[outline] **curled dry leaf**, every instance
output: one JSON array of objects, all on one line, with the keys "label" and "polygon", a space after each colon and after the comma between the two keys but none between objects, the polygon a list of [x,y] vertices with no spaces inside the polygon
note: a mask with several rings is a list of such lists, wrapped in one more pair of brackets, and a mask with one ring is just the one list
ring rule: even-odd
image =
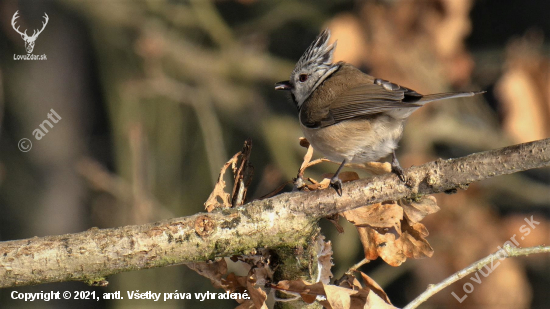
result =
[{"label": "curled dry leaf", "polygon": [[[254,170],[253,166],[250,164],[249,159],[252,147],[252,143],[251,139],[247,139],[244,144],[242,150],[234,155],[230,160],[225,163],[221,170],[217,181],[212,192],[207,200],[204,204],[207,211],[210,212],[217,208],[229,208],[233,206],[243,205],[246,197],[247,190],[251,182]],[[227,169],[231,165],[234,176],[234,186],[231,194],[225,192],[225,182],[223,178]]]},{"label": "curled dry leaf", "polygon": [[373,260],[379,256],[387,263],[392,266],[398,266],[404,262],[407,258],[422,258],[432,256],[433,250],[429,244],[424,238],[428,235],[427,229],[420,223],[416,223],[410,226],[406,218],[401,221],[400,233],[399,237],[389,229],[385,228],[357,227],[363,245],[366,259]]},{"label": "curled dry leaf", "polygon": [[[311,178],[307,179],[312,184],[307,184],[302,180],[306,169],[317,164],[324,162],[330,162],[339,164],[341,163],[331,161],[325,158],[317,159],[312,161],[313,152],[313,148],[307,139],[302,137],[298,140],[300,141],[300,146],[307,148],[307,150],[297,176],[294,180],[295,189],[312,191],[324,189],[328,188],[330,184],[330,179],[335,174],[324,174],[321,183]],[[367,171],[374,175],[378,175],[391,172],[391,164],[387,163],[370,162],[365,164],[346,164],[347,167],[362,169]],[[347,182],[359,179],[358,173],[351,171],[340,172],[339,177],[343,182]]]},{"label": "curled dry leaf", "polygon": [[318,295],[325,295],[323,287],[323,283],[319,282],[314,284],[310,284],[302,280],[283,280],[272,286],[272,288],[283,291],[291,292],[297,294],[298,294],[302,297],[303,301],[309,304],[313,303]]},{"label": "curled dry leaf", "polygon": [[[313,303],[316,300],[317,296],[327,296],[325,289],[326,285],[321,282],[310,284],[302,280],[284,280],[272,286],[274,289],[291,292],[298,294],[302,297],[303,301],[309,304]],[[348,289],[334,286],[330,286],[332,287],[341,289],[340,291],[348,295],[348,300],[350,294],[354,294],[358,292]],[[334,294],[335,301],[340,298],[335,295]],[[335,292],[332,289],[331,292]]]},{"label": "curled dry leaf", "polygon": [[308,181],[312,182],[312,184],[306,184],[305,187],[307,190],[312,191],[325,189],[329,187],[330,183],[330,179],[326,178],[325,178],[320,182],[318,182],[311,178],[308,178]]},{"label": "curled dry leaf", "polygon": [[252,148],[252,143],[251,139],[247,139],[245,142],[241,151],[240,161],[238,169],[236,168],[236,164],[233,164],[234,181],[234,185],[232,195],[232,203],[233,207],[239,206],[244,204],[248,188],[252,180],[254,169],[250,162],[250,156]]},{"label": "curled dry leaf", "polygon": [[391,304],[391,302],[388,297],[384,290],[371,278],[367,275],[362,272],[359,272],[361,276],[366,287],[368,287],[371,291],[375,293],[388,304],[392,305]]},{"label": "curled dry leaf", "polygon": [[366,162],[368,163],[360,164],[349,164],[349,167],[362,169],[374,175],[380,175],[384,174],[391,173],[391,164],[388,162]]},{"label": "curled dry leaf", "polygon": [[327,217],[324,217],[331,222],[335,227],[339,234],[340,232],[340,234],[344,233],[344,228],[340,225],[338,220],[339,220],[340,215],[339,214],[335,214]]},{"label": "curled dry leaf", "polygon": [[[309,166],[313,153],[313,149],[311,145],[310,144],[307,148],[306,155],[305,153],[304,158],[298,173],[298,178],[302,178],[305,171],[310,165]],[[301,143],[302,145],[302,141],[300,141]]]},{"label": "curled dry leaf", "polygon": [[330,241],[326,242],[324,240],[324,236],[320,235],[317,239],[319,250],[317,255],[319,276],[317,281],[323,283],[328,284],[333,276],[331,269],[334,264],[332,262],[332,255],[333,253],[331,243]]},{"label": "curled dry leaf", "polygon": [[[261,288],[257,288],[249,281],[247,281],[247,290],[249,295],[251,299],[246,301],[238,307],[247,308],[255,308],[266,309],[268,308],[265,302],[267,298],[267,294]],[[250,306],[246,307],[247,303],[249,303],[254,306],[250,307]]]},{"label": "curled dry leaf", "polygon": [[440,210],[440,208],[437,204],[436,198],[432,194],[427,196],[423,196],[419,201],[404,199],[400,200],[398,203],[403,209],[409,220],[413,223],[421,221],[424,217],[428,215],[436,212]]},{"label": "curled dry leaf", "polygon": [[260,286],[264,286],[268,283],[272,282],[273,275],[273,271],[270,266],[270,259],[269,250],[265,249],[261,249],[260,254],[254,255],[244,255],[234,256],[230,259],[235,262],[239,261],[243,262],[243,266],[248,270],[248,276],[253,277],[255,283]]},{"label": "curled dry leaf", "polygon": [[[342,172],[338,175],[341,180],[343,183],[352,181],[357,180],[359,179],[359,175],[355,172],[351,171],[345,171],[343,172]],[[333,176],[332,174],[331,177]]]},{"label": "curled dry leaf", "polygon": [[343,212],[342,215],[343,216],[357,227],[363,227],[368,226],[378,228],[395,228],[396,231],[400,231],[400,223],[403,218],[403,208],[396,204],[384,204],[378,203],[376,204],[370,205]]},{"label": "curled dry leaf", "polygon": [[424,196],[419,200],[402,200],[397,203],[375,204],[344,212],[340,214],[357,227],[364,250],[366,259],[373,260],[380,257],[391,266],[398,266],[408,258],[420,258],[429,257],[433,254],[433,250],[425,238],[429,233],[423,224],[418,222],[427,215],[436,212],[440,209],[434,196]]},{"label": "curled dry leaf", "polygon": [[[317,182],[317,181],[311,178],[307,179],[313,184],[305,184],[304,186],[307,190],[312,191],[325,189],[329,187],[330,185],[330,180],[334,174],[324,174],[322,175],[323,179],[321,182]],[[358,173],[351,171],[340,172],[339,177],[344,183],[347,182],[359,179]]]},{"label": "curled dry leaf", "polygon": [[247,293],[250,299],[235,299],[241,305],[236,308],[267,308],[265,301],[267,297],[266,293],[259,287],[256,287],[256,281],[254,276],[237,276],[233,273],[230,273],[226,278],[221,280],[222,282],[222,286],[227,292],[240,294]]},{"label": "curled dry leaf", "polygon": [[[339,280],[338,285],[345,288],[355,290],[369,291],[374,292],[368,294],[366,300],[361,298],[351,296],[351,308],[395,308],[391,303],[385,292],[383,290],[377,283],[364,273],[359,272],[361,275],[364,282],[364,288],[353,274],[346,274]],[[373,296],[370,294],[377,294]]]},{"label": "curled dry leaf", "polygon": [[392,305],[387,303],[379,296],[375,293],[369,293],[367,299],[367,300],[363,308],[382,309],[395,309],[397,308]]},{"label": "curled dry leaf", "polygon": [[222,278],[221,280],[222,288],[227,291],[232,292],[240,293],[244,293],[247,288],[247,282],[249,278],[246,276],[237,276],[233,273],[229,273],[226,278]]},{"label": "curled dry leaf", "polygon": [[266,248],[265,250],[261,250],[261,254],[255,255],[236,255],[231,257],[232,262],[243,262],[243,265],[247,268],[248,272],[247,276],[237,276],[233,273],[230,273],[227,277],[220,280],[222,288],[228,292],[233,293],[242,293],[247,292],[251,299],[236,299],[241,304],[238,308],[267,308],[265,301],[268,295],[261,289],[273,280],[272,279],[273,272],[270,268],[269,263],[269,252]]},{"label": "curled dry leaf", "polygon": [[222,278],[227,272],[227,264],[225,259],[221,258],[220,260],[213,262],[194,262],[185,264],[200,275],[210,279],[214,287],[218,288],[222,288],[222,281],[221,283]]},{"label": "curled dry leaf", "polygon": [[294,294],[299,294],[304,302],[309,303],[313,303],[317,298],[317,296],[323,296],[327,299],[319,302],[326,308],[340,309],[357,308],[395,308],[387,303],[374,293],[370,293],[370,288],[363,288],[359,285],[352,289],[340,286],[329,285],[318,282],[314,284],[309,284],[302,280],[294,280],[290,281],[286,280],[280,282],[276,285],[271,286],[275,289],[290,292]]},{"label": "curled dry leaf", "polygon": [[417,259],[421,258],[430,257],[433,255],[433,248],[429,244],[425,238],[430,234],[424,225],[420,223],[415,223],[410,226],[408,220],[404,220],[402,224],[402,235],[398,240],[402,246],[404,255],[409,258],[413,258]]},{"label": "curled dry leaf", "polygon": [[362,288],[362,286],[360,283],[354,275],[350,273],[345,273],[336,283],[338,286],[350,289],[357,290]]},{"label": "curled dry leaf", "polygon": [[380,256],[385,262],[392,266],[398,266],[405,261],[401,248],[395,245],[395,235],[391,233],[379,233],[374,228],[366,227],[359,227],[357,228],[361,242],[363,246],[366,259],[374,260]]},{"label": "curled dry leaf", "polygon": [[224,208],[231,208],[231,198],[230,194],[225,192],[224,189],[226,185],[223,179],[225,173],[228,167],[233,164],[234,165],[237,163],[239,155],[241,155],[241,152],[237,152],[229,161],[227,161],[224,165],[221,170],[217,181],[212,192],[207,200],[204,204],[207,211],[210,212],[217,208],[223,207]]},{"label": "curled dry leaf", "polygon": [[[357,291],[352,290],[332,285],[323,285],[324,290],[326,297],[326,301],[327,304],[323,305],[328,308],[339,309],[351,308],[351,295],[357,293]],[[366,296],[365,299],[366,302]]]}]

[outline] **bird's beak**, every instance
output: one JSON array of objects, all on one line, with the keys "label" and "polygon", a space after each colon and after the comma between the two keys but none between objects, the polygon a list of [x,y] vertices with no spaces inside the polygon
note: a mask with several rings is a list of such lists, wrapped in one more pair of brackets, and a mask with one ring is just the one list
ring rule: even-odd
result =
[{"label": "bird's beak", "polygon": [[275,90],[291,90],[292,88],[292,86],[289,81],[282,81],[275,84]]}]

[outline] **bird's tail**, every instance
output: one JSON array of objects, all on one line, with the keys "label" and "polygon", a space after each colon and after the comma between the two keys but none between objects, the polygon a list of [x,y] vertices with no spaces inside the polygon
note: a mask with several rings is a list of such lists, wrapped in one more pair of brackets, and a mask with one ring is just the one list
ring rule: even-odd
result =
[{"label": "bird's tail", "polygon": [[482,94],[486,92],[487,91],[476,91],[474,92],[460,92],[442,93],[426,95],[419,99],[419,100],[413,103],[418,104],[425,104],[429,102],[446,99],[465,97],[470,97],[478,94]]}]

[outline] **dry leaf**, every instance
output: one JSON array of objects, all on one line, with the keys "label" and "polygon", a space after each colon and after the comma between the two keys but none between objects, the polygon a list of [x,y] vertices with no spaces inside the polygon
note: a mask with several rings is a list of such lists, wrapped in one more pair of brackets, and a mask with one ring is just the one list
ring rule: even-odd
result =
[{"label": "dry leaf", "polygon": [[228,167],[237,163],[239,155],[241,155],[241,152],[237,152],[229,161],[227,161],[224,165],[221,170],[217,181],[212,192],[207,200],[204,204],[207,211],[210,212],[219,207],[227,208],[231,208],[230,194],[225,192],[224,189],[226,185],[223,177]]},{"label": "dry leaf", "polygon": [[335,214],[327,217],[324,217],[331,222],[335,227],[339,234],[344,233],[344,228],[340,225],[338,220],[339,220],[340,215],[339,214]]},{"label": "dry leaf", "polygon": [[362,288],[362,286],[354,275],[345,273],[337,282],[338,286],[347,288],[357,290]]},{"label": "dry leaf", "polygon": [[[204,204],[207,211],[210,212],[217,208],[229,208],[233,206],[238,206],[244,204],[248,188],[251,182],[254,170],[253,166],[250,164],[249,159],[252,147],[252,143],[251,139],[247,139],[244,144],[242,150],[234,155],[230,160],[225,163],[221,170],[217,181],[212,192],[207,200]],[[223,178],[226,171],[229,166],[232,166],[232,170],[234,175],[234,186],[231,194],[225,192],[225,182]]]},{"label": "dry leaf", "polygon": [[221,280],[223,288],[227,291],[231,293],[238,293],[242,294],[246,292],[249,295],[250,299],[236,299],[237,302],[242,304],[236,308],[267,308],[265,301],[268,295],[259,287],[254,286],[258,285],[258,281],[254,275],[250,276],[237,276],[233,273],[230,273],[226,278]]},{"label": "dry leaf", "polygon": [[260,287],[256,288],[249,280],[247,283],[248,296],[249,295],[251,299],[250,300],[253,304],[255,309],[256,308],[267,309],[267,305],[265,303],[266,298],[267,300],[267,295]]},{"label": "dry leaf", "polygon": [[284,280],[286,281],[281,281],[276,285],[272,287],[275,289],[297,293],[301,296],[303,301],[309,304],[314,302],[319,295],[326,297],[328,304],[330,304],[329,308],[350,308],[350,295],[354,295],[359,293],[359,291],[332,285],[326,285],[321,282],[310,284],[302,280]]},{"label": "dry leaf", "polygon": [[352,181],[360,179],[358,174],[356,172],[350,171],[343,171],[345,172],[341,172],[338,176],[343,183]]},{"label": "dry leaf", "polygon": [[[311,160],[313,154],[313,150],[312,146],[308,143],[309,147],[308,145],[306,153],[304,156],[304,158],[298,173],[298,178],[302,178],[305,171],[310,165],[309,164]],[[302,140],[300,140],[300,144],[302,145]]]},{"label": "dry leaf", "polygon": [[418,222],[427,215],[439,211],[435,196],[424,196],[418,201],[405,200],[399,201],[400,205],[393,203],[382,204],[380,203],[363,207],[341,213],[345,218],[357,227],[367,260],[374,260],[380,257],[391,266],[398,266],[408,258],[422,258],[433,255],[433,250],[429,244],[424,238],[429,234],[424,225]]},{"label": "dry leaf", "polygon": [[433,254],[433,250],[429,243],[424,238],[428,236],[429,232],[423,224],[419,223],[415,223],[410,226],[408,220],[404,220],[404,222],[402,225],[402,234],[398,241],[402,244],[403,251],[406,257],[411,258],[419,259],[420,258],[431,257]]},{"label": "dry leaf", "polygon": [[323,283],[328,284],[333,276],[331,269],[334,264],[332,262],[332,255],[333,253],[331,243],[330,241],[326,242],[324,240],[324,236],[320,235],[317,239],[320,250],[318,254],[317,253],[318,267],[319,277],[317,281]]},{"label": "dry leaf", "polygon": [[376,204],[370,205],[343,212],[342,214],[346,219],[357,227],[368,226],[378,228],[389,228],[393,227],[396,231],[400,232],[400,223],[403,218],[403,208],[395,204],[384,204],[378,203]]},{"label": "dry leaf", "polygon": [[398,202],[398,203],[403,209],[408,219],[412,222],[417,222],[421,221],[424,217],[428,215],[436,212],[440,210],[439,206],[437,205],[437,201],[435,197],[431,195],[424,196],[418,201],[403,199]]},{"label": "dry leaf", "polygon": [[245,268],[248,272],[248,277],[252,279],[256,284],[260,286],[264,286],[272,281],[273,275],[273,271],[270,266],[269,254],[269,250],[265,249],[261,249],[259,254],[253,255],[244,255],[232,256],[231,259],[234,262],[240,261]]},{"label": "dry leaf", "polygon": [[222,286],[223,289],[230,292],[243,293],[246,289],[248,278],[244,276],[237,276],[233,273],[230,273],[226,278],[222,278],[221,280]]},{"label": "dry leaf", "polygon": [[241,152],[239,168],[236,170],[236,164],[233,165],[234,179],[234,185],[232,193],[232,206],[236,207],[244,204],[248,188],[250,185],[254,171],[253,167],[250,163],[250,156],[252,148],[252,143],[251,139],[247,139],[244,144]]},{"label": "dry leaf", "polygon": [[317,296],[325,296],[326,300],[319,301],[326,308],[338,309],[359,308],[389,308],[396,309],[387,303],[375,293],[371,293],[369,288],[361,288],[360,286],[356,289],[350,289],[342,286],[328,285],[318,282],[314,284],[309,284],[302,280],[294,280],[290,281],[286,280],[280,282],[272,287],[279,290],[287,291],[299,294],[304,302],[308,303],[312,303],[316,300]]},{"label": "dry leaf", "polygon": [[[364,170],[365,170],[374,175],[380,175],[384,174],[391,173],[391,164],[388,162],[366,162],[358,167]],[[352,164],[351,167],[354,167],[354,164]]]},{"label": "dry leaf", "polygon": [[336,309],[346,309],[351,307],[351,301],[350,297],[352,293],[357,293],[357,291],[352,290],[337,286],[331,285],[323,285],[327,301],[330,305],[331,308]]},{"label": "dry leaf", "polygon": [[313,183],[311,185],[306,183],[305,187],[309,190],[312,191],[325,189],[329,187],[330,185],[330,179],[326,178],[324,178],[321,182],[317,182],[310,178],[307,179],[311,182]]},{"label": "dry leaf", "polygon": [[395,309],[397,308],[392,305],[387,303],[379,296],[375,293],[369,293],[364,308],[381,309]]},{"label": "dry leaf", "polygon": [[[313,148],[310,144],[305,138],[301,137],[299,140],[302,147],[307,147],[307,151],[304,157],[303,161],[299,170],[297,176],[294,180],[295,187],[299,190],[305,189],[311,191],[319,190],[328,188],[330,184],[330,179],[335,174],[323,174],[322,177],[324,178],[320,183],[311,178],[307,179],[313,184],[305,184],[303,180],[303,176],[306,169],[314,165],[324,162],[333,162],[329,160],[324,158],[318,159],[311,161],[313,153]],[[351,171],[340,172],[339,177],[343,182],[347,182],[359,179],[358,173]],[[355,164],[354,166],[365,169],[364,165]]]},{"label": "dry leaf", "polygon": [[399,266],[406,260],[402,252],[402,248],[395,245],[395,235],[391,233],[382,234],[369,227],[359,227],[358,230],[361,242],[363,245],[366,260],[374,260],[380,256],[385,262],[392,266]]},{"label": "dry leaf", "polygon": [[303,301],[309,304],[313,303],[318,295],[325,295],[322,282],[318,282],[314,284],[309,284],[302,280],[283,280],[272,286],[272,288],[279,290],[287,291],[297,293],[302,297]]},{"label": "dry leaf", "polygon": [[413,258],[417,259],[432,256],[433,250],[429,244],[424,238],[428,235],[427,229],[420,223],[416,223],[411,226],[406,217],[401,222],[400,234],[397,239],[395,233],[390,232],[390,229],[385,228],[357,227],[363,245],[366,259],[373,260],[379,256],[387,263],[392,266],[398,266],[404,262],[408,258]]},{"label": "dry leaf", "polygon": [[386,303],[391,305],[391,302],[388,297],[384,290],[371,278],[367,275],[362,272],[358,271],[361,275],[364,282],[365,286],[375,293],[385,301]]},{"label": "dry leaf", "polygon": [[200,275],[210,279],[214,287],[218,288],[222,288],[222,278],[227,272],[227,265],[226,260],[222,258],[218,261],[212,262],[194,262],[185,264]]}]

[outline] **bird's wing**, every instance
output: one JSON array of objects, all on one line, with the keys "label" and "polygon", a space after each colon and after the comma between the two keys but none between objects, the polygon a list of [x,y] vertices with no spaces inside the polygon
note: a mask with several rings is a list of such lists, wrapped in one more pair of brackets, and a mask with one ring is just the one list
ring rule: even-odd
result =
[{"label": "bird's wing", "polygon": [[362,84],[347,90],[345,93],[340,95],[330,104],[329,111],[330,116],[328,118],[332,120],[334,124],[344,120],[387,112],[395,109],[412,108],[417,108],[422,105],[413,103],[419,100],[423,96],[410,89],[388,82],[379,80],[375,80],[374,84]]}]

